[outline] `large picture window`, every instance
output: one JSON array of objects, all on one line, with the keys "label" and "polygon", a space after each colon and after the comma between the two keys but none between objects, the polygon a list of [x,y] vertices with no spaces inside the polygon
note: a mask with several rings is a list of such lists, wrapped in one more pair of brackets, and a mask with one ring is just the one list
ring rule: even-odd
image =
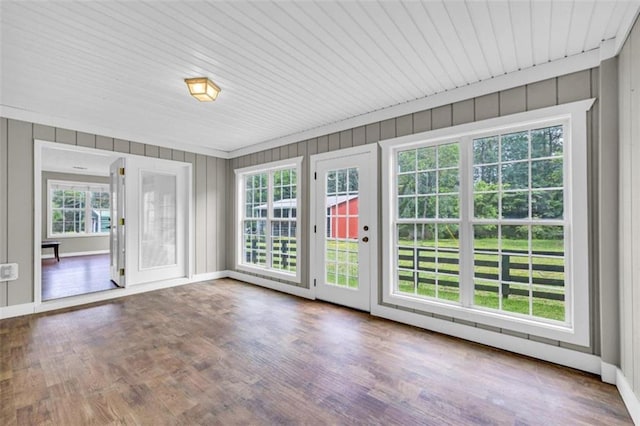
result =
[{"label": "large picture window", "polygon": [[299,193],[298,188],[301,158],[250,168],[236,170],[239,217],[237,268],[299,281],[299,249],[300,245],[298,228],[299,206]]},{"label": "large picture window", "polygon": [[109,234],[110,225],[110,209],[109,186],[106,184],[48,180],[48,237],[71,237]]},{"label": "large picture window", "polygon": [[586,236],[586,144],[584,110],[579,114],[567,113],[553,117],[553,110],[572,108],[566,106],[549,108],[549,116],[528,121],[531,113],[520,114],[522,121],[504,118],[488,120],[486,128],[476,123],[457,128],[431,132],[431,137],[407,137],[383,143],[385,165],[389,167],[384,194],[389,228],[385,230],[390,246],[386,247],[384,301],[416,309],[422,305],[432,312],[574,343],[586,344],[588,340],[588,262]]}]

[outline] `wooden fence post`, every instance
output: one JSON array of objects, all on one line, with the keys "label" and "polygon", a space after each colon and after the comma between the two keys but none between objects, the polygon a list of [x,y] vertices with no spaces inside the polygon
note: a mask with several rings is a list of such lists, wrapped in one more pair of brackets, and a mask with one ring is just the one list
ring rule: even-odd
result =
[{"label": "wooden fence post", "polygon": [[251,247],[252,245],[251,256],[251,263],[257,263],[257,240],[253,239],[252,242]]},{"label": "wooden fence post", "polygon": [[418,290],[418,289],[420,285],[419,276],[416,271],[418,270],[420,259],[421,250],[417,247],[414,248],[415,253],[414,251],[413,269],[413,278],[416,294]]},{"label": "wooden fence post", "polygon": [[281,254],[282,264],[282,269],[286,269],[288,266],[288,242],[285,238],[285,240],[281,240],[281,250],[282,256]]},{"label": "wooden fence post", "polygon": [[508,283],[502,282],[510,280],[510,255],[504,253],[501,257],[502,261],[501,274],[501,280],[502,298],[508,298],[510,292],[510,288]]}]

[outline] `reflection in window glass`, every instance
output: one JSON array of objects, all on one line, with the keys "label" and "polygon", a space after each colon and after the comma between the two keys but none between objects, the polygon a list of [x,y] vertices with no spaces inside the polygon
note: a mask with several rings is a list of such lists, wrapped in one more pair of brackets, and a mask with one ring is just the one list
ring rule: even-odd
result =
[{"label": "reflection in window glass", "polygon": [[140,248],[140,268],[144,269],[177,264],[177,209],[176,176],[168,174],[145,171],[141,171],[140,193],[141,199],[140,230],[141,241]]}]

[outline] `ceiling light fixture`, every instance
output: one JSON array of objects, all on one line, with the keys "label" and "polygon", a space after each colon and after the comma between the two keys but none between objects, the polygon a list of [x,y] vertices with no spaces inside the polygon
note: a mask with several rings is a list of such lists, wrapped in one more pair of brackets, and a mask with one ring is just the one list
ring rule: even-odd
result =
[{"label": "ceiling light fixture", "polygon": [[200,101],[205,102],[210,102],[216,100],[221,89],[214,83],[206,77],[200,77],[198,78],[191,78],[185,79],[185,83],[186,83],[189,89],[190,94],[194,97]]}]

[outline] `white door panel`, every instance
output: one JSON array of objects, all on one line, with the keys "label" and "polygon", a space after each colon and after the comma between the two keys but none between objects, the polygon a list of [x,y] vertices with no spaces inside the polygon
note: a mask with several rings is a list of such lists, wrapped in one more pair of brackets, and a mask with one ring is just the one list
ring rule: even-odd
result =
[{"label": "white door panel", "polygon": [[110,226],[110,276],[112,281],[120,287],[126,287],[125,275],[121,273],[125,268],[125,228],[124,224],[125,210],[125,178],[121,171],[125,169],[125,158],[120,158],[110,165]]},{"label": "white door panel", "polygon": [[372,269],[378,268],[375,260],[377,252],[376,244],[377,214],[375,201],[377,196],[375,169],[377,149],[354,149],[313,156],[311,160],[312,172],[312,224],[313,228],[311,250],[311,272],[317,298],[362,310],[370,311],[371,290],[377,275]]},{"label": "white door panel", "polygon": [[188,276],[188,249],[187,245],[190,184],[190,170],[187,164],[140,157],[127,160],[126,176],[128,189],[126,198],[127,216],[132,219],[127,222],[127,231],[129,236],[127,240],[126,273],[128,284],[135,284],[179,278]]}]

